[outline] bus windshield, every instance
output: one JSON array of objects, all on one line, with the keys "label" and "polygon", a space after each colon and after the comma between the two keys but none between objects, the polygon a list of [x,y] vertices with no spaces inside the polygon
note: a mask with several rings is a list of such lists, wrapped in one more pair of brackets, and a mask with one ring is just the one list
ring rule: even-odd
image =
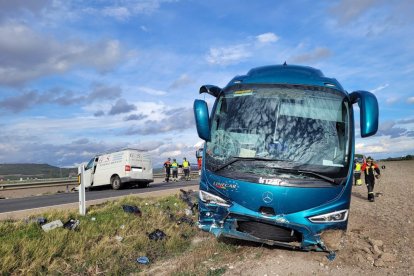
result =
[{"label": "bus windshield", "polygon": [[237,173],[255,175],[259,177],[265,177],[279,175],[277,171],[283,168],[283,175],[293,175],[288,171],[301,170],[318,173],[331,177],[346,177],[349,165],[350,139],[349,101],[345,94],[333,89],[322,87],[291,85],[240,85],[228,89],[218,98],[211,123],[211,139],[206,146],[206,168],[219,174],[225,174],[237,178]]}]

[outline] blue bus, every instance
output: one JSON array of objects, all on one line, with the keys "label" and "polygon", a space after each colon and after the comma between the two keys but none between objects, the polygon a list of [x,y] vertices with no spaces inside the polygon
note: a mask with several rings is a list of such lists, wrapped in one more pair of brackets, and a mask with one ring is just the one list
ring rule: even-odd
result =
[{"label": "blue bus", "polygon": [[378,101],[372,93],[365,91],[346,92],[336,79],[325,77],[320,70],[306,66],[288,65],[265,66],[252,69],[245,75],[235,77],[223,88],[212,85],[203,85],[198,92],[209,94],[216,98],[210,114],[206,101],[197,99],[194,103],[194,112],[198,136],[205,141],[199,189],[199,227],[219,237],[245,240],[302,250],[313,250],[334,253],[338,248],[338,242],[347,228],[353,175],[355,139],[353,104],[358,103],[360,111],[360,137],[367,137],[375,134],[378,127]]}]

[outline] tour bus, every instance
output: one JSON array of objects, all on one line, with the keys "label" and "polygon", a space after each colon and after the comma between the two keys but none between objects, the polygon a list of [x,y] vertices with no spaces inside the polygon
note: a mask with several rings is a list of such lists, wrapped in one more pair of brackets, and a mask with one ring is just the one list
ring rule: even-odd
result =
[{"label": "tour bus", "polygon": [[239,239],[303,250],[313,250],[333,253],[338,249],[339,241],[347,227],[353,174],[355,139],[353,104],[358,103],[360,114],[360,137],[367,137],[375,134],[378,127],[378,101],[372,93],[365,91],[346,92],[336,79],[325,77],[320,70],[305,66],[285,65],[266,66],[252,69],[245,75],[234,77],[223,89],[212,85],[205,85],[200,88],[200,93],[207,93],[216,98],[210,114],[206,101],[197,99],[194,103],[194,112],[198,135],[205,141],[199,189],[199,227],[219,237]]},{"label": "tour bus", "polygon": [[111,185],[113,189],[117,190],[128,184],[137,184],[141,187],[147,187],[153,180],[153,174],[152,161],[149,155],[145,152],[134,149],[124,149],[122,150],[98,155],[92,158],[85,167],[84,172],[85,188],[106,185]]}]

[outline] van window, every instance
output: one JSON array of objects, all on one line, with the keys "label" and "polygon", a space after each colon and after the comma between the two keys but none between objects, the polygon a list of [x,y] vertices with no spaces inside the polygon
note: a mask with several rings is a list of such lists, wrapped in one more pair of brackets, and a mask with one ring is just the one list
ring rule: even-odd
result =
[{"label": "van window", "polygon": [[92,158],[89,162],[85,168],[85,170],[88,170],[92,168],[94,163],[94,158]]}]

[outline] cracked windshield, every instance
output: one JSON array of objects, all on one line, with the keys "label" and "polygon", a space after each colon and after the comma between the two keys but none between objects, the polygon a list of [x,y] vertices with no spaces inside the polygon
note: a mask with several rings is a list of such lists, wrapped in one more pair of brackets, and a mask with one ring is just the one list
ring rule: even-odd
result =
[{"label": "cracked windshield", "polygon": [[[323,173],[327,175],[334,174],[346,174],[349,147],[348,112],[348,101],[333,89],[296,86],[245,86],[229,90],[219,99],[212,119],[211,140],[207,145],[208,169],[223,173],[234,173],[232,169],[246,173],[269,176],[281,175],[280,169],[276,175],[277,168],[290,169],[297,169]],[[272,159],[274,162],[264,162]],[[324,89],[323,93],[317,89]]]}]

